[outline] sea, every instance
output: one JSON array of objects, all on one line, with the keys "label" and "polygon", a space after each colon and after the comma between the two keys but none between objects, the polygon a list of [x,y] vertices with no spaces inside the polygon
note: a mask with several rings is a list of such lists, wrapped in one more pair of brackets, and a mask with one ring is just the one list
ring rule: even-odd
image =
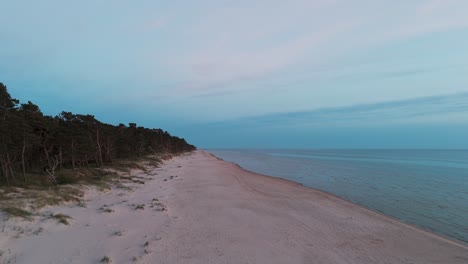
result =
[{"label": "sea", "polygon": [[324,191],[379,212],[399,219],[403,221],[444,236],[468,242],[468,150],[314,150],[277,150],[218,149],[207,151],[222,159],[235,163],[250,171],[286,179],[301,183],[306,186]]}]

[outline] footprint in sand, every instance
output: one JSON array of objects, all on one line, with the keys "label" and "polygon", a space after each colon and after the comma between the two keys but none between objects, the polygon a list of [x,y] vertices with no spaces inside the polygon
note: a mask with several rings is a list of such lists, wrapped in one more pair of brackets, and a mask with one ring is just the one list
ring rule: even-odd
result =
[{"label": "footprint in sand", "polygon": [[167,210],[166,206],[162,203],[156,198],[155,198],[151,201],[150,206],[150,208],[156,208],[153,210],[162,212],[167,211]]},{"label": "footprint in sand", "polygon": [[115,231],[112,233],[112,237],[113,236],[121,237],[125,235],[125,231],[123,230],[117,230],[119,231]]},{"label": "footprint in sand", "polygon": [[114,211],[113,209],[108,206],[110,205],[104,204],[98,211],[105,213],[113,213]]}]

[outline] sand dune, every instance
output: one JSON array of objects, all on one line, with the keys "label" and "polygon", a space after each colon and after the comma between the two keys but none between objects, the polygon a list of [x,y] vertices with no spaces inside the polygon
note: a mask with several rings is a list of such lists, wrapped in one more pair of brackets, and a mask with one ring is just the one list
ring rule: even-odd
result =
[{"label": "sand dune", "polygon": [[136,175],[146,184],[128,184],[129,189],[115,188],[108,192],[87,191],[86,207],[66,206],[50,207],[43,210],[42,215],[62,213],[72,217],[70,225],[62,225],[45,217],[36,217],[34,221],[28,222],[11,219],[3,223],[3,230],[0,234],[1,263],[97,263],[108,260],[114,263],[333,263],[468,263],[468,246],[443,238],[321,192],[307,188],[292,182],[248,172],[235,165],[218,159],[202,150],[167,161],[161,168],[156,168],[147,174]]}]

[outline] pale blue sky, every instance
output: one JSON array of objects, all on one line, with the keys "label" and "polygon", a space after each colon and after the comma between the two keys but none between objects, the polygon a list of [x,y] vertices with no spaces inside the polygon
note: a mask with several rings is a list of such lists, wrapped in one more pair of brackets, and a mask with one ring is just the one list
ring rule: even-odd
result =
[{"label": "pale blue sky", "polygon": [[323,0],[260,0],[134,1],[118,0],[108,1],[16,0],[0,2],[0,81],[5,83],[14,97],[38,103],[45,113],[54,115],[64,110],[80,113],[92,113],[105,123],[133,122],[150,127],[160,127],[181,136],[200,147],[268,147],[437,148],[468,148],[468,0],[367,1]]}]

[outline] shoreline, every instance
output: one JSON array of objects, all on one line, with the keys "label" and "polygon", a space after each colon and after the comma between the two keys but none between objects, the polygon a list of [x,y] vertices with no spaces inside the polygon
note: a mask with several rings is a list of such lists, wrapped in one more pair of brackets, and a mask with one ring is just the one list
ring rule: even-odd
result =
[{"label": "shoreline", "polygon": [[264,177],[268,177],[274,180],[278,180],[283,181],[300,186],[301,187],[315,191],[339,200],[342,202],[348,203],[353,206],[355,206],[370,213],[373,213],[382,217],[388,218],[396,224],[400,224],[405,225],[420,232],[433,236],[437,239],[441,239],[447,242],[460,247],[464,249],[468,250],[468,242],[454,238],[448,236],[443,234],[437,233],[432,230],[422,227],[412,223],[407,222],[397,217],[390,215],[378,210],[359,204],[338,196],[332,193],[312,187],[307,186],[299,182],[275,176],[255,172],[244,168],[236,163],[225,160],[213,154],[206,150],[201,150],[204,152],[223,162],[230,163],[240,169],[249,173]]},{"label": "shoreline", "polygon": [[[468,259],[468,246],[442,237],[322,191],[310,188],[290,180],[250,172],[233,163],[225,161],[205,151],[196,151],[167,160],[159,167],[150,167],[143,171],[133,171],[123,178],[130,180],[118,183],[105,193],[90,187],[85,193],[84,206],[69,204],[48,207],[41,210],[29,221],[12,218],[4,222],[0,234],[0,263],[101,263],[104,259],[112,263],[204,263],[360,263],[466,263]],[[62,224],[50,216],[64,215],[69,224]]]}]

